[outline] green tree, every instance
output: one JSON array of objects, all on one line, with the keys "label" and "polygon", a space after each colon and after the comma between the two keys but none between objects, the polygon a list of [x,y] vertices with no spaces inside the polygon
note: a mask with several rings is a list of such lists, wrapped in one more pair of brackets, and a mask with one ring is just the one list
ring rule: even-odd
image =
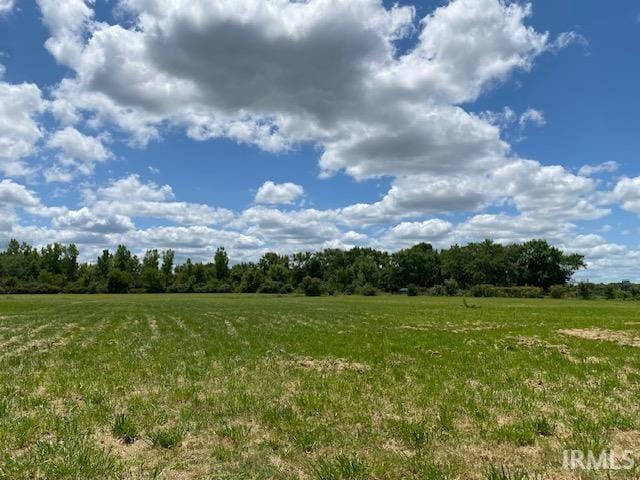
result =
[{"label": "green tree", "polygon": [[214,265],[215,277],[221,280],[226,279],[229,275],[229,259],[224,247],[219,247],[216,251],[214,258]]}]

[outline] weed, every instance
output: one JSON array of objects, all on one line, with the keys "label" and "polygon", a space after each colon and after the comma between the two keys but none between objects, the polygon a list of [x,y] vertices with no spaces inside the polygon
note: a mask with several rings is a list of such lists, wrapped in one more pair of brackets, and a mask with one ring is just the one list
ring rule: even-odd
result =
[{"label": "weed", "polygon": [[320,459],[313,469],[315,476],[318,480],[359,480],[367,478],[367,474],[368,470],[364,462],[357,457],[341,454],[330,460]]},{"label": "weed", "polygon": [[182,430],[177,429],[169,429],[157,430],[149,434],[149,438],[153,446],[159,447],[167,449],[175,447],[180,445],[183,439],[183,434]]},{"label": "weed", "polygon": [[112,427],[112,434],[121,440],[126,444],[130,444],[135,442],[138,438],[138,431],[136,426],[130,418],[125,414],[118,414],[115,418]]}]

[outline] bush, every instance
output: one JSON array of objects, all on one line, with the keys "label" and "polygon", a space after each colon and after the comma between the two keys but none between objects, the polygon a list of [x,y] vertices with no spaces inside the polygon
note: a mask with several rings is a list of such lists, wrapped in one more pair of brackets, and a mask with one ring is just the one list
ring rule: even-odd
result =
[{"label": "bush", "polygon": [[112,270],[109,274],[107,284],[107,289],[108,293],[127,293],[130,287],[131,283],[131,277],[128,273],[117,270]]},{"label": "bush", "polygon": [[378,292],[377,288],[369,284],[366,284],[362,289],[362,294],[365,296],[376,296]]},{"label": "bush", "polygon": [[555,299],[559,299],[564,298],[567,292],[567,287],[563,285],[555,285],[551,287],[550,286],[549,293],[550,297]]},{"label": "bush", "polygon": [[459,286],[458,282],[454,279],[450,278],[451,279],[446,279],[444,282],[444,286],[446,290],[446,294],[449,296],[455,296],[457,295],[459,290]]},{"label": "bush", "polygon": [[434,296],[447,296],[447,291],[445,286],[441,285],[436,285],[430,289],[429,293]]},{"label": "bush", "polygon": [[609,284],[604,287],[604,295],[605,299],[611,300],[616,299],[618,295],[616,294],[618,293],[616,287],[613,285]]},{"label": "bush", "polygon": [[580,282],[577,287],[576,293],[578,298],[583,299],[589,299],[593,298],[594,292],[594,285],[590,283]]},{"label": "bush", "polygon": [[524,286],[522,287],[512,287],[508,289],[504,289],[505,291],[505,296],[516,298],[544,298],[544,290],[539,287]]},{"label": "bush", "polygon": [[495,297],[500,296],[498,288],[491,285],[482,284],[480,285],[476,285],[470,288],[469,293],[474,297]]},{"label": "bush", "polygon": [[407,287],[407,295],[410,296],[417,296],[418,294],[418,287],[414,284],[409,284]]},{"label": "bush", "polygon": [[317,278],[308,276],[303,279],[302,284],[302,288],[306,296],[320,296],[322,293],[322,281]]}]

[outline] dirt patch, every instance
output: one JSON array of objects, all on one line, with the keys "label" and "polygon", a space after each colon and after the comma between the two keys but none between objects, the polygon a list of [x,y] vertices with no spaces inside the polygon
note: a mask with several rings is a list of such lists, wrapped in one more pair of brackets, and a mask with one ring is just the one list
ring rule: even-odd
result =
[{"label": "dirt patch", "polygon": [[[66,345],[67,341],[66,336],[79,326],[73,322],[67,325],[62,333],[46,339],[37,339],[24,343],[13,350],[8,351],[0,355],[0,360],[10,357],[20,356],[29,353],[40,353],[45,352],[54,347],[60,347]],[[43,329],[47,326],[43,326],[39,328]],[[36,330],[35,328],[32,333]]]},{"label": "dirt patch", "polygon": [[352,371],[362,373],[372,370],[370,366],[362,363],[354,362],[339,358],[323,359],[313,359],[308,357],[305,357],[283,362],[285,367],[289,367],[293,366],[320,372],[335,372]]},{"label": "dirt patch", "polygon": [[617,430],[612,431],[611,441],[612,447],[622,450],[632,450],[636,454],[640,453],[640,431],[635,430],[625,431]]},{"label": "dirt patch", "polygon": [[423,324],[419,325],[403,325],[398,328],[408,330],[423,331],[432,331],[436,328],[432,325],[428,324]]},{"label": "dirt patch", "polygon": [[558,352],[559,353],[568,360],[574,363],[580,363],[580,360],[572,355],[570,349],[565,344],[554,344],[544,340],[536,336],[526,337],[528,336],[520,336],[516,338],[517,345],[521,347],[532,348],[541,348]]},{"label": "dirt patch", "polygon": [[597,328],[589,328],[587,329],[567,329],[559,330],[558,333],[565,335],[591,340],[602,341],[607,341],[616,343],[622,346],[630,346],[640,348],[640,337],[636,336],[632,332],[610,330]]},{"label": "dirt patch", "polygon": [[229,320],[225,320],[225,325],[227,330],[227,334],[232,337],[237,337],[238,335],[238,333],[235,327]]},{"label": "dirt patch", "polygon": [[95,435],[95,441],[97,445],[128,463],[132,460],[135,460],[152,453],[150,445],[145,441],[140,439],[130,444],[126,444],[112,436],[110,433],[102,432]]},{"label": "dirt patch", "polygon": [[151,337],[152,340],[157,340],[159,337],[159,330],[155,318],[151,316],[147,316],[147,318],[148,324],[152,334]]}]

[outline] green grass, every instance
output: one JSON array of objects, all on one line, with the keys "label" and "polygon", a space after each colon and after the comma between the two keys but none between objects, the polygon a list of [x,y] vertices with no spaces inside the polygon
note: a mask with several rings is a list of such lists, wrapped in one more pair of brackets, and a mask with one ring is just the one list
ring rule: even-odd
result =
[{"label": "green grass", "polygon": [[[629,344],[640,335],[637,303],[606,301],[475,299],[466,306],[461,298],[394,297],[297,297],[217,295],[61,296],[0,296],[0,479],[310,479],[457,479],[498,480],[550,478],[608,478],[606,472],[573,472],[562,469],[563,449],[640,451],[640,349]],[[599,339],[559,332],[568,329],[584,333],[599,327]],[[635,478],[631,472],[609,472],[611,478]],[[601,338],[602,332],[617,331],[610,342]]]}]

